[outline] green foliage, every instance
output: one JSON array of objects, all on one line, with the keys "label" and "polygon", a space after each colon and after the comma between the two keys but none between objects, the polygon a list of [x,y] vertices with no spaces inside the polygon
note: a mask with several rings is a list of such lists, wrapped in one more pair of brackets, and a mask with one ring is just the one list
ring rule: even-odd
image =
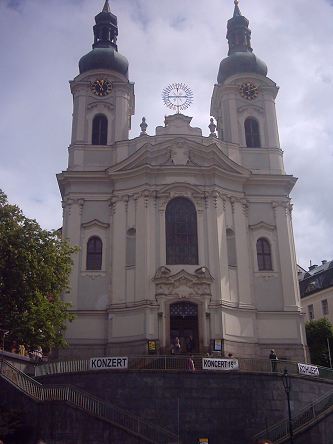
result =
[{"label": "green foliage", "polygon": [[67,321],[71,321],[73,317],[68,311],[70,305],[61,301],[61,294],[67,287],[72,264],[72,254],[77,251],[66,242],[62,241],[56,231],[43,230],[36,221],[26,218],[18,207],[8,203],[6,195],[0,190],[0,329],[9,330],[8,341],[15,340],[29,348],[40,346],[45,350],[55,347],[62,347],[66,345],[63,336]]},{"label": "green foliage", "polygon": [[318,365],[329,367],[329,359],[328,346],[327,337],[330,344],[331,354],[333,358],[332,352],[333,342],[333,325],[327,318],[323,318],[318,320],[314,320],[307,322],[305,326],[306,330],[307,341],[310,353],[311,358],[311,362]]}]

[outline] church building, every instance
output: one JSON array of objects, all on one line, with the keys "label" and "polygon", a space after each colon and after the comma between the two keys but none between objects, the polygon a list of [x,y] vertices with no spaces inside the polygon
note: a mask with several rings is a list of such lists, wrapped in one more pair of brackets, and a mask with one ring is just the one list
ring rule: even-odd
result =
[{"label": "church building", "polygon": [[71,304],[76,317],[65,332],[70,347],[60,353],[68,357],[111,355],[146,354],[148,341],[156,341],[161,353],[168,353],[178,337],[183,352],[191,340],[191,352],[206,353],[222,343],[222,353],[243,357],[268,357],[270,349],[274,348],[278,356],[304,362],[306,346],[303,317],[301,309],[291,215],[290,193],[297,179],[285,172],[279,140],[275,103],[278,87],[267,75],[267,66],[253,53],[248,19],[242,15],[236,0],[233,17],[227,23],[228,55],[220,63],[217,80],[212,92],[210,136],[204,137],[200,128],[191,127],[191,118],[179,112],[165,117],[164,124],[156,128],[155,135],[147,135],[145,119],[141,125],[141,135],[129,140],[131,117],[135,111],[134,83],[128,79],[128,61],[117,49],[118,23],[106,0],[103,10],[95,18],[93,49],[79,60],[79,74],[70,84],[74,104],[71,143],[69,149],[68,169],[57,175],[63,203],[63,236],[73,245],[79,246],[79,252],[75,255],[69,288],[63,299]]}]

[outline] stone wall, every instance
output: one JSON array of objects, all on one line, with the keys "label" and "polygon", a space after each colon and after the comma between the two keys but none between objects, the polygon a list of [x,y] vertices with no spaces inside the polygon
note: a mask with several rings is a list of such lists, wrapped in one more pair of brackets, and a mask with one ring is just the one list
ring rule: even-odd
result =
[{"label": "stone wall", "polygon": [[[175,433],[178,428],[178,399],[179,401],[179,428],[183,444],[193,444],[201,437],[209,437],[209,444],[243,444],[251,442],[250,438],[258,432],[286,418],[287,414],[286,396],[280,376],[273,374],[218,373],[154,372],[134,372],[129,371],[107,372],[102,371],[93,373],[51,376],[40,378],[44,383],[70,383],[98,396]],[[331,383],[308,378],[292,377],[291,407],[295,413],[333,388]],[[314,443],[329,444],[329,441],[318,441]],[[327,426],[333,432],[333,424]]]},{"label": "stone wall", "polygon": [[64,403],[56,402],[51,402],[37,403],[32,400],[0,378],[0,406],[5,406],[9,408],[14,409],[19,413],[22,420],[23,426],[20,432],[12,436],[5,437],[0,435],[0,439],[3,439],[5,444],[36,444],[40,438],[47,444],[96,444],[109,443],[144,444],[142,440],[136,438],[104,421],[99,420],[79,410],[77,410]]}]

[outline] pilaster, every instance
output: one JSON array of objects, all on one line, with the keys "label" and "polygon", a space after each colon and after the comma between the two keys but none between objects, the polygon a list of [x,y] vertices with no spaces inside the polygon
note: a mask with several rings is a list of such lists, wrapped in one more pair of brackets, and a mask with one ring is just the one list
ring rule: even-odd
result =
[{"label": "pilaster", "polygon": [[[66,221],[64,233],[64,238],[68,240],[73,246],[80,246],[81,242],[81,224],[82,210],[84,203],[84,199],[75,199],[67,198],[64,203],[64,220]],[[73,304],[73,309],[77,309],[79,304],[78,297],[78,281],[80,274],[80,255],[76,253],[72,257],[73,261],[72,272],[70,276],[70,293],[66,300],[68,300]]]},{"label": "pilaster", "polygon": [[125,283],[126,275],[125,271],[126,251],[126,207],[127,203],[119,198],[113,200],[113,224],[112,228],[113,244],[112,288],[112,304],[125,303]]},{"label": "pilaster", "polygon": [[214,192],[206,198],[207,205],[207,228],[208,250],[208,266],[213,277],[214,281],[212,285],[213,289],[212,293],[213,299],[217,300],[221,299],[221,285],[220,262],[219,249],[220,251],[220,239],[218,235],[218,193]]},{"label": "pilaster", "polygon": [[147,234],[148,236],[147,225],[148,222],[147,217],[148,195],[141,193],[137,200],[136,213],[136,265],[135,288],[135,300],[138,301],[145,300],[147,297],[147,288],[146,284],[147,280]]},{"label": "pilaster", "polygon": [[250,274],[251,270],[251,265],[249,251],[248,221],[247,212],[247,204],[244,199],[238,200],[231,198],[232,208],[233,206],[234,218],[235,236],[237,261],[238,279],[239,301],[239,307],[246,308],[253,308],[252,291],[252,286]]},{"label": "pilaster", "polygon": [[217,200],[217,209],[216,207],[217,215],[217,228],[218,250],[220,265],[220,292],[219,299],[229,300],[230,289],[229,286],[229,276],[228,255],[227,248],[226,225],[226,218],[225,199],[223,196],[219,196]]},{"label": "pilaster", "polygon": [[289,202],[273,202],[272,205],[274,209],[277,232],[279,252],[280,264],[282,287],[283,291],[284,309],[287,311],[292,311],[296,309],[298,305],[298,299],[299,290],[297,278],[296,263],[296,258],[293,241],[293,236],[291,224],[291,206]]}]

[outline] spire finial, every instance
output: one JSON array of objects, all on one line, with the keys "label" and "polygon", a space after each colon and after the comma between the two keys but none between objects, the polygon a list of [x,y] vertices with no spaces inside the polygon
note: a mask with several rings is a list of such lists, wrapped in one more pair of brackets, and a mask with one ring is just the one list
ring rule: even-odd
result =
[{"label": "spire finial", "polygon": [[239,16],[241,16],[241,12],[238,5],[239,5],[239,0],[234,0],[234,6],[235,4],[234,13],[234,17]]},{"label": "spire finial", "polygon": [[109,2],[110,1],[106,0],[103,8],[102,12],[110,13],[111,11],[110,7]]}]

